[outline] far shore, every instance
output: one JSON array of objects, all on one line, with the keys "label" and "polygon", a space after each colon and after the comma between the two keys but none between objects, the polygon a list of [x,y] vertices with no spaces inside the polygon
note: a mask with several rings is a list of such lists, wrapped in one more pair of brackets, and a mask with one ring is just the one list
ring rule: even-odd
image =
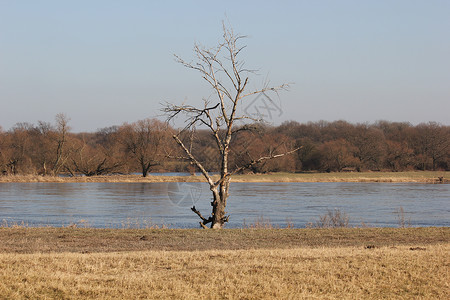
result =
[{"label": "far shore", "polygon": [[[432,184],[445,183],[449,183],[450,171],[409,171],[407,172],[351,172],[329,173],[317,173],[313,172],[301,173],[277,173],[236,175],[232,176],[232,182],[333,182],[373,182],[396,183],[428,183]],[[146,177],[139,175],[112,175],[92,176],[88,177],[84,176],[67,177],[51,176],[29,175],[14,175],[0,176],[0,182],[58,182],[62,183],[81,182],[100,182],[123,183],[162,182],[204,182],[204,177],[198,173],[196,175],[186,176],[168,176],[154,175],[150,174]]]}]

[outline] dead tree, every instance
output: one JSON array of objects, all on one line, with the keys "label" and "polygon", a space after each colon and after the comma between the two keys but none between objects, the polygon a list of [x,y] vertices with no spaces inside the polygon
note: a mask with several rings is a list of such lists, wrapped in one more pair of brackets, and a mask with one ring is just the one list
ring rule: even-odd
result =
[{"label": "dead tree", "polygon": [[164,122],[154,119],[144,119],[131,124],[125,124],[120,127],[119,131],[120,137],[120,141],[125,148],[125,152],[133,157],[139,164],[143,177],[147,177],[148,174],[151,168],[160,165],[161,163],[160,159],[165,140],[167,129]]},{"label": "dead tree", "polygon": [[56,124],[56,134],[54,142],[56,143],[56,149],[55,158],[53,163],[53,167],[52,174],[54,176],[58,175],[63,168],[69,156],[66,150],[67,136],[70,129],[68,125],[69,119],[65,114],[60,113],[55,116]]},{"label": "dead tree", "polygon": [[[263,121],[248,115],[241,111],[243,103],[247,99],[251,99],[257,95],[263,93],[267,94],[272,92],[276,94],[280,90],[285,89],[289,86],[285,84],[274,87],[265,84],[263,88],[255,90],[248,90],[249,82],[249,75],[255,72],[244,67],[244,62],[238,58],[245,46],[238,46],[239,42],[245,37],[234,33],[232,29],[223,25],[223,39],[217,47],[205,48],[195,43],[194,52],[197,58],[192,62],[188,62],[176,55],[176,61],[185,67],[199,72],[204,80],[212,87],[216,101],[211,101],[204,99],[204,107],[196,107],[189,105],[176,105],[169,103],[162,109],[168,117],[168,121],[180,115],[184,115],[187,124],[184,129],[172,136],[183,151],[184,156],[178,158],[187,159],[198,168],[206,180],[213,195],[212,206],[212,212],[209,217],[205,217],[194,207],[190,208],[201,218],[200,224],[204,229],[210,223],[210,227],[216,229],[222,228],[229,218],[225,211],[229,194],[230,180],[232,175],[260,162],[292,153],[298,149],[276,154],[271,152],[266,156],[254,159],[244,165],[230,168],[229,163],[230,144],[233,136],[243,129],[246,122],[259,122]],[[189,139],[185,140],[182,137],[185,132],[195,130],[196,126],[203,126],[207,128],[214,138],[216,148],[219,154],[219,165],[220,173],[218,178],[211,176],[199,160],[201,153],[196,153],[189,144]]]}]

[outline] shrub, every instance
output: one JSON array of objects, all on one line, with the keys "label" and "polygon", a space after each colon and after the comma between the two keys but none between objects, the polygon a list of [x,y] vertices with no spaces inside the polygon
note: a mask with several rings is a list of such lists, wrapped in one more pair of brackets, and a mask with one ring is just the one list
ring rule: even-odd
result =
[{"label": "shrub", "polygon": [[327,210],[326,214],[319,217],[319,220],[315,222],[311,222],[306,225],[307,228],[338,228],[349,227],[349,218],[347,214],[339,209],[334,208],[336,209],[332,210]]}]

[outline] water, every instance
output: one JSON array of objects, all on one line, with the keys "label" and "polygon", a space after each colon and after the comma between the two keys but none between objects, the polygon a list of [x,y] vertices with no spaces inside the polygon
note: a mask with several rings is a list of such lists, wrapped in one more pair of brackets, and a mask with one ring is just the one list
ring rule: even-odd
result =
[{"label": "water", "polygon": [[[132,227],[144,227],[154,225],[164,225],[174,228],[198,228],[198,218],[190,209],[194,204],[206,217],[210,212],[211,195],[206,184],[200,183],[0,183],[0,222],[11,224],[24,224],[30,226],[65,226],[73,224],[80,226],[117,228]],[[450,226],[450,185],[367,183],[232,183],[227,210],[230,215],[230,222],[227,227],[242,227],[244,223],[248,225],[263,217],[275,226],[285,227],[288,221],[296,227],[304,227],[309,222],[314,222],[329,209],[339,209],[349,216],[351,225],[360,227],[363,223],[369,226],[397,227],[400,221],[399,210],[403,207],[405,224],[413,226]]]}]

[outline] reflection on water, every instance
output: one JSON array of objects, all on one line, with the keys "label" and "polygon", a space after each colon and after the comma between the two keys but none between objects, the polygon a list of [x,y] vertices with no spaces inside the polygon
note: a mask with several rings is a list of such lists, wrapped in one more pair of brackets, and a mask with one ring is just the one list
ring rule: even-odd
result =
[{"label": "reflection on water", "polygon": [[[0,221],[40,225],[65,226],[82,221],[94,227],[146,226],[150,224],[165,225],[172,227],[197,227],[199,219],[190,209],[194,204],[205,216],[211,211],[211,194],[205,183],[0,183]],[[288,220],[298,227],[304,227],[306,223],[315,221],[329,209],[337,208],[348,214],[352,225],[359,226],[362,222],[374,226],[398,226],[399,222],[398,210],[403,207],[405,220],[415,226],[450,226],[449,185],[401,184],[375,183],[232,183],[230,196],[227,210],[231,215],[228,227],[240,227],[245,223],[249,224],[262,216],[276,226],[285,227]]]}]

